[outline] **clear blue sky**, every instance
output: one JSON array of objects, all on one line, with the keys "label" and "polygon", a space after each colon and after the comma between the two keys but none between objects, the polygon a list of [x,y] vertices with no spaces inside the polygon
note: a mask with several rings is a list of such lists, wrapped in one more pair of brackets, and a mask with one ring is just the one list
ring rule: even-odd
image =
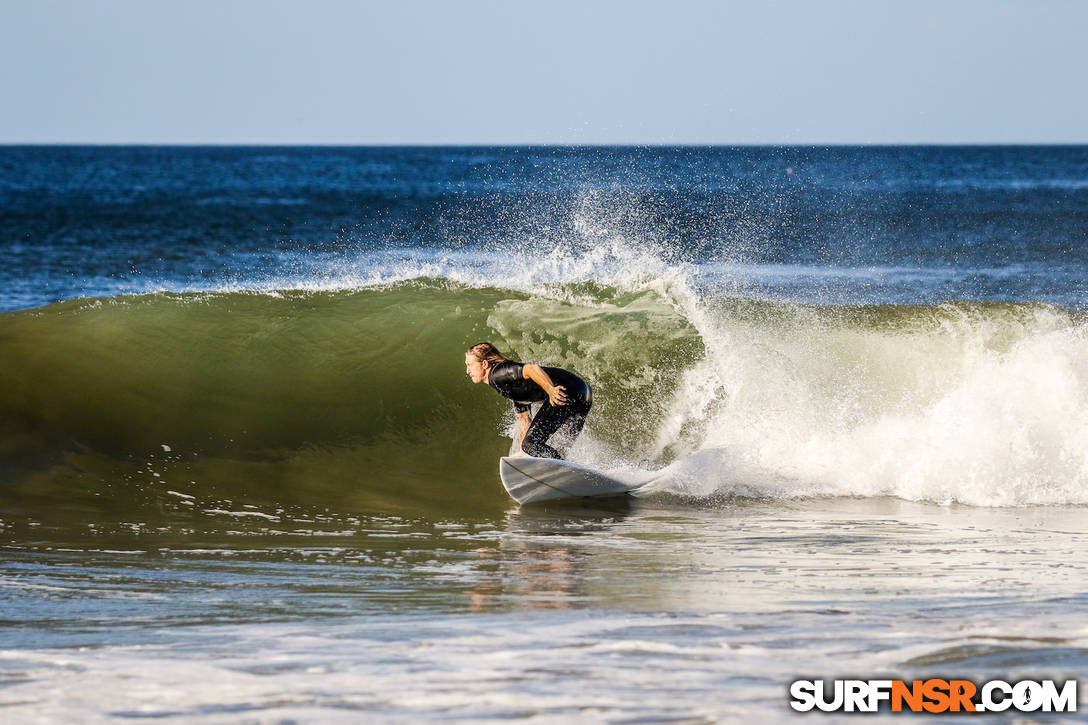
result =
[{"label": "clear blue sky", "polygon": [[0,0],[0,142],[396,144],[583,143],[1088,143],[1088,3],[1077,0],[837,0],[721,2],[488,1],[360,0]]}]

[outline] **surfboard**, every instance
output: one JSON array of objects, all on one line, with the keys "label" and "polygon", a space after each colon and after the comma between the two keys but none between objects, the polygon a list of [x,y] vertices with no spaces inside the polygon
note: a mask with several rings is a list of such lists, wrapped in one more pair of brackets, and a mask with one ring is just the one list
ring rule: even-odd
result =
[{"label": "surfboard", "polygon": [[502,483],[512,498],[521,504],[564,499],[595,498],[626,495],[646,485],[649,481],[624,482],[605,473],[581,464],[563,460],[525,456],[512,456],[500,458],[499,470]]}]

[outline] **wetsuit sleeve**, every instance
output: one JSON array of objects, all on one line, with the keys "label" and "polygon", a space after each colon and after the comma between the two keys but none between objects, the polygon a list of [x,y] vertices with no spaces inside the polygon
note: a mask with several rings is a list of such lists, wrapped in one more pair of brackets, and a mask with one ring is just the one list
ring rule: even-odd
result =
[{"label": "wetsuit sleeve", "polygon": [[514,402],[513,405],[514,411],[519,414],[531,411],[531,405],[524,403]]}]

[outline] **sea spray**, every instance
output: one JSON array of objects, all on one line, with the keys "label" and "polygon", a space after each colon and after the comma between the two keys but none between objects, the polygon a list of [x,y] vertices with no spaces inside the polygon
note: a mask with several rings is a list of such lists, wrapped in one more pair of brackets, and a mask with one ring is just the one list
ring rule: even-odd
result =
[{"label": "sea spray", "polygon": [[[1002,505],[1088,503],[1088,339],[1082,317],[1045,305],[959,303],[928,307],[831,308],[742,302],[716,305],[716,328],[702,332],[716,337],[706,348],[724,350],[688,371],[668,421],[673,430],[696,425],[707,431],[692,451],[725,451],[716,466],[747,471],[739,485],[734,470],[719,490],[775,496],[840,495],[892,495],[910,499],[989,506]],[[704,464],[686,475],[707,480],[721,474]]]}]

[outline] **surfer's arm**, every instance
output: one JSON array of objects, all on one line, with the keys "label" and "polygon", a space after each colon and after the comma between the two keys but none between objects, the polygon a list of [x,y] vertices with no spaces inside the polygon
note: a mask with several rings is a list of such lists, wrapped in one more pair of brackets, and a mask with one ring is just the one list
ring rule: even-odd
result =
[{"label": "surfer's arm", "polygon": [[566,404],[566,395],[564,386],[556,386],[548,375],[541,366],[534,364],[525,364],[522,371],[524,377],[536,382],[544,391],[547,395],[551,404],[557,406],[561,406]]}]

